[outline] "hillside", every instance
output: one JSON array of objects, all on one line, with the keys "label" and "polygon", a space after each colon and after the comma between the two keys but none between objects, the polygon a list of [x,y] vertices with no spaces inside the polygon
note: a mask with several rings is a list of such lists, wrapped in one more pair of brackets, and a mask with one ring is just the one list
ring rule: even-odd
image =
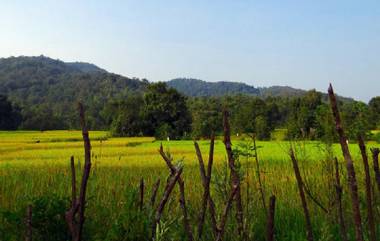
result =
[{"label": "hillside", "polygon": [[[133,79],[110,73],[92,64],[76,62],[77,63],[68,63],[43,56],[35,57],[23,57],[0,58],[0,94],[7,95],[11,101],[15,103],[21,107],[26,115],[36,113],[38,109],[43,108],[47,115],[59,119],[69,119],[75,112],[75,104],[78,100],[82,100],[88,108],[90,116],[94,116],[97,120],[104,106],[110,98],[118,97],[123,98],[132,92],[143,91],[147,84],[147,81],[142,81],[137,79]],[[61,128],[71,128],[77,122],[73,116],[71,123],[67,123]]]},{"label": "hillside", "polygon": [[250,86],[244,83],[230,82],[220,81],[222,82],[207,82],[202,80],[194,79],[181,78],[177,78],[167,82],[168,86],[172,87],[176,89],[180,92],[188,96],[218,96],[240,94],[259,95],[260,90],[252,86]]},{"label": "hillside", "polygon": [[[228,95],[232,95],[243,94],[255,96],[263,98],[270,97],[298,97],[303,96],[307,92],[306,90],[298,89],[287,86],[254,87],[244,83],[234,82],[221,81],[217,82],[208,82],[201,80],[197,79],[183,78],[177,78],[167,82],[167,85],[177,90],[183,94],[188,96],[195,97],[221,96]],[[346,102],[348,101],[352,101],[353,99],[345,97],[338,96],[339,100]],[[327,94],[322,93],[323,100],[327,101]]]},{"label": "hillside", "polygon": [[276,96],[283,97],[294,96],[298,96],[302,95],[306,93],[306,91],[286,86],[260,87],[255,87],[244,83],[223,81],[217,82],[208,82],[201,80],[197,79],[177,78],[167,82],[168,85],[176,89],[182,93],[188,96],[192,96],[196,97],[203,96],[221,96],[226,95],[245,94],[257,96],[261,97]]}]

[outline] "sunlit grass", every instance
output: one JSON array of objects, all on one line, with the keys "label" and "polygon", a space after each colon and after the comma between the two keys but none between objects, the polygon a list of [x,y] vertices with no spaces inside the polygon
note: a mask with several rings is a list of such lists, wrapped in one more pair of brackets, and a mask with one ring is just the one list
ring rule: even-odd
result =
[{"label": "sunlit grass", "polygon": [[[106,208],[105,215],[116,218],[119,214],[118,203],[124,203],[125,193],[138,187],[139,179],[144,178],[149,193],[152,185],[159,178],[164,181],[169,172],[157,151],[161,144],[169,151],[176,161],[181,161],[184,165],[184,177],[186,188],[186,195],[191,207],[192,220],[197,220],[196,210],[200,209],[201,192],[202,188],[198,164],[194,150],[193,140],[173,141],[158,141],[150,137],[118,138],[111,138],[107,132],[97,131],[90,132],[93,166],[89,184],[89,219],[106,228],[110,223],[104,219],[98,211],[99,207]],[[70,197],[70,180],[69,164],[70,156],[74,156],[78,169],[83,163],[83,145],[80,131],[68,131],[24,132],[0,132],[0,207],[10,210],[15,210],[24,206],[34,198],[44,195],[54,194],[63,197]],[[279,233],[280,240],[303,240],[303,218],[292,168],[288,155],[288,151],[291,143],[286,141],[257,141],[258,151],[261,168],[261,175],[267,197],[271,194],[276,194],[278,201],[278,227],[282,229]],[[326,159],[325,144],[314,141],[292,143],[297,149],[301,169],[311,190],[326,204],[331,200],[334,189],[328,189],[328,184],[326,180]],[[243,193],[244,201],[248,196],[253,204],[250,210],[253,216],[251,222],[256,225],[258,229],[265,226],[265,216],[262,210],[253,159],[247,160],[243,157],[240,161],[246,176],[243,182]],[[215,165],[214,178],[225,168],[226,158],[224,146],[221,138],[217,138],[215,148]],[[363,182],[362,167],[358,149],[356,143],[351,143],[350,147],[358,173],[359,183],[359,189],[363,191]],[[326,224],[326,218],[319,208],[311,204],[311,211],[314,222],[318,228]],[[199,142],[205,161],[208,157],[209,141],[203,140]],[[334,144],[333,149],[334,154],[343,162],[339,144]],[[223,207],[224,199],[216,197],[216,203],[219,210]],[[233,140],[233,147],[238,147],[243,140]],[[178,205],[174,205],[171,210],[175,213],[180,213]],[[247,184],[250,188],[250,192],[247,197]],[[214,189],[212,195],[218,195]],[[369,146],[376,145],[370,142]]]}]

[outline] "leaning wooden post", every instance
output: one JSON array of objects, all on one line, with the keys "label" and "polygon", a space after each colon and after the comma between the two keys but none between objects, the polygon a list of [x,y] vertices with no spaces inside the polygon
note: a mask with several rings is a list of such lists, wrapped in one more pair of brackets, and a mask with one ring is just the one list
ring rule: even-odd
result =
[{"label": "leaning wooden post", "polygon": [[305,218],[306,224],[307,236],[307,240],[309,241],[313,241],[312,225],[311,224],[310,216],[307,204],[306,197],[304,191],[304,186],[301,175],[299,169],[297,160],[294,153],[293,148],[290,148],[290,154],[289,152],[292,161],[293,167],[298,185],[299,193],[301,200]]},{"label": "leaning wooden post", "polygon": [[235,164],[235,160],[233,154],[231,141],[230,137],[230,133],[229,114],[227,110],[223,110],[223,115],[224,139],[224,143],[227,154],[229,169],[230,167],[231,177],[231,185],[236,187],[237,188],[235,200],[236,200],[236,217],[238,225],[238,231],[240,236],[245,240],[243,209],[241,196],[240,183],[240,179],[238,171],[236,168]]},{"label": "leaning wooden post", "polygon": [[27,206],[26,224],[26,230],[25,241],[32,241],[32,206],[30,205]]},{"label": "leaning wooden post", "polygon": [[338,160],[339,159],[335,158],[335,179],[336,195],[336,199],[338,207],[338,214],[340,229],[342,241],[348,241],[347,231],[346,229],[343,212],[342,199],[342,192],[343,190],[340,181],[339,165]]},{"label": "leaning wooden post", "polygon": [[371,182],[370,172],[367,153],[364,141],[361,135],[360,137],[359,135],[358,140],[359,146],[361,153],[363,161],[365,173],[365,179],[366,193],[367,209],[367,213],[369,229],[369,235],[370,241],[376,241],[376,235],[374,218],[373,213],[372,193],[371,188],[372,187]]},{"label": "leaning wooden post", "polygon": [[378,157],[380,152],[380,149],[378,148],[371,148],[372,155],[373,161],[373,167],[375,174],[375,178],[379,192],[380,192],[380,173]]},{"label": "leaning wooden post", "polygon": [[276,198],[273,194],[270,198],[269,213],[268,212],[267,229],[267,241],[274,241],[274,230],[275,224],[274,226],[275,214],[275,204]]},{"label": "leaning wooden post", "polygon": [[351,195],[352,208],[354,217],[356,241],[363,241],[363,236],[361,218],[359,203],[359,199],[358,190],[353,161],[349,150],[346,137],[343,129],[335,95],[331,83],[328,90],[328,92],[331,106],[333,114],[335,119],[336,129],[339,135],[339,139],[343,155],[346,161],[346,165],[348,177],[349,186]]},{"label": "leaning wooden post", "polygon": [[72,204],[70,208],[66,213],[65,216],[69,229],[73,241],[82,241],[82,234],[85,217],[84,215],[85,211],[86,199],[86,195],[87,185],[91,169],[91,146],[87,127],[85,119],[85,115],[83,106],[80,102],[78,105],[81,126],[82,130],[82,134],[84,145],[84,154],[85,160],[83,172],[80,189],[79,198],[76,198],[76,189],[75,170],[73,156],[71,159],[72,183]]}]

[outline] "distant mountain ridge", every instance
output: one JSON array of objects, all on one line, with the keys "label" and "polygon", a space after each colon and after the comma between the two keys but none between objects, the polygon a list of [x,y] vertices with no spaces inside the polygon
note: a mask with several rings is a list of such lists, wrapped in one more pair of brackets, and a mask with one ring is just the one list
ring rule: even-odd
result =
[{"label": "distant mountain ridge", "polygon": [[[121,99],[127,96],[138,92],[142,93],[148,84],[148,82],[111,73],[92,64],[79,62],[68,63],[43,56],[32,57],[20,56],[21,57],[0,58],[0,95],[6,95],[14,103],[21,107],[23,111],[31,115],[42,112],[40,110],[45,111],[47,116],[54,116],[59,119],[70,120],[70,123],[66,123],[62,128],[73,128],[77,122],[76,118],[76,102],[80,101],[84,103],[90,116],[94,116],[93,120],[99,120],[102,111],[107,103],[113,98],[117,98]],[[100,124],[94,123],[94,125],[101,126]]]},{"label": "distant mountain ridge", "polygon": [[201,80],[197,79],[183,78],[177,78],[167,82],[168,86],[176,89],[180,92],[188,96],[198,97],[203,96],[221,96],[226,95],[245,94],[257,96],[261,97],[274,96],[280,96],[284,97],[293,96],[300,96],[306,93],[306,90],[297,89],[287,86],[258,87],[251,86],[245,83],[235,82],[222,81],[216,82],[208,82]]}]

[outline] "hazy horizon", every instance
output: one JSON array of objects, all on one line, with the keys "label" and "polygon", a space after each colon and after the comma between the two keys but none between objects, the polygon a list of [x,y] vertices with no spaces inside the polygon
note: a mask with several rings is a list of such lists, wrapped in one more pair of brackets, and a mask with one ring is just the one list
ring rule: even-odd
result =
[{"label": "hazy horizon", "polygon": [[280,3],[255,1],[251,2],[235,1],[204,2],[200,1],[169,1],[158,3],[154,1],[111,1],[107,2],[95,1],[35,1],[31,2],[19,1],[5,1],[1,3],[0,26],[4,37],[0,39],[0,56],[5,57],[22,55],[27,56],[42,55],[67,62],[79,61],[92,63],[111,72],[130,77],[146,78],[151,81],[165,81],[179,77],[194,78],[212,82],[219,81],[229,81],[240,82],[259,87],[278,85],[304,89],[316,89],[325,93],[330,81],[338,94],[367,102],[372,97],[380,95],[380,62],[377,58],[380,54],[380,2],[374,1],[324,1],[312,2],[284,1]]}]

